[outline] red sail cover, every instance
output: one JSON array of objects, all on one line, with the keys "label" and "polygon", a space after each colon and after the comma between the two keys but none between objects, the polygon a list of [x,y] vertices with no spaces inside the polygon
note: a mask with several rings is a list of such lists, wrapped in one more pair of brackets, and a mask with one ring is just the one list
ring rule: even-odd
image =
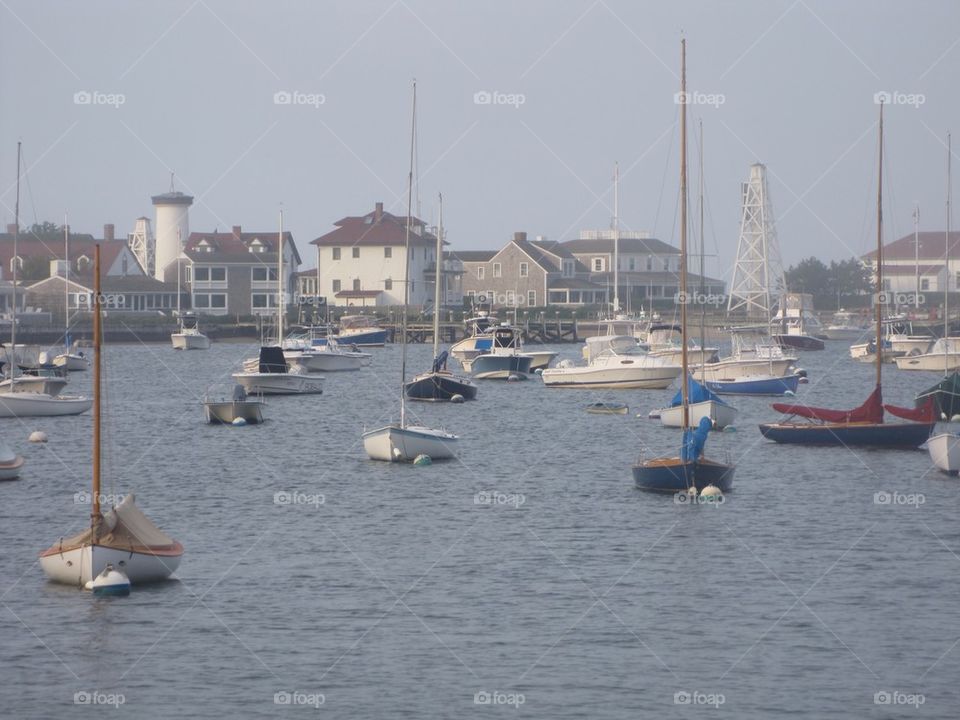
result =
[{"label": "red sail cover", "polygon": [[933,423],[937,421],[937,411],[933,396],[929,396],[918,408],[906,408],[890,405],[883,405],[887,411],[896,416],[911,421],[923,423]]},{"label": "red sail cover", "polygon": [[881,388],[878,384],[875,389],[863,405],[855,409],[847,411],[818,408],[801,405],[792,405],[781,403],[775,403],[771,406],[777,411],[786,414],[835,423],[872,423],[879,424],[883,422],[883,408]]}]

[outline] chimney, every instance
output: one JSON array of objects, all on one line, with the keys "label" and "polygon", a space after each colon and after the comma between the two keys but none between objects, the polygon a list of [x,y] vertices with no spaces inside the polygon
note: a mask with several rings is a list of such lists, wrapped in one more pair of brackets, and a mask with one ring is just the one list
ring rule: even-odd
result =
[{"label": "chimney", "polygon": [[6,232],[11,235],[15,234],[17,230],[17,226],[13,223],[9,223],[6,227]]},{"label": "chimney", "polygon": [[380,222],[382,218],[383,212],[383,202],[376,202],[375,207],[375,213],[374,222]]},{"label": "chimney", "polygon": [[114,241],[115,237],[115,228],[114,224],[105,224],[103,230],[103,238],[104,242],[110,242]]},{"label": "chimney", "polygon": [[514,242],[525,242],[527,238],[526,232],[520,231],[514,233]]},{"label": "chimney", "polygon": [[232,233],[234,238],[238,240],[240,239],[242,230],[241,225],[234,225],[232,228]]}]

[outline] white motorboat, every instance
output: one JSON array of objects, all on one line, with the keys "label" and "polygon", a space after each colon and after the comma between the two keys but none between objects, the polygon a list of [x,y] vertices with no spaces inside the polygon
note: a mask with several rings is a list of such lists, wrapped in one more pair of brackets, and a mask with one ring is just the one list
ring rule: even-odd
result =
[{"label": "white motorboat", "polygon": [[62,537],[39,556],[40,565],[47,576],[54,581],[83,587],[110,565],[124,573],[132,583],[144,583],[164,580],[179,567],[184,550],[181,544],[164,533],[136,507],[134,494],[128,494],[120,503],[105,512],[101,512],[101,453],[100,438],[101,420],[100,397],[101,371],[101,315],[100,248],[97,244],[94,257],[94,382],[96,407],[93,418],[93,456],[90,525],[80,533],[68,538]]},{"label": "white motorboat", "polygon": [[943,432],[932,435],[926,442],[926,446],[934,466],[943,472],[950,474],[958,474],[960,470],[960,434],[953,432]]},{"label": "white motorboat", "polygon": [[231,374],[233,378],[248,394],[277,395],[318,394],[323,392],[324,376],[306,373],[301,367],[290,368],[286,362],[282,348],[275,346],[269,346],[260,348],[259,357],[245,360],[243,371]]},{"label": "white motorboat", "polygon": [[[481,311],[474,317],[469,318],[464,321],[468,332],[468,336],[452,345],[449,351],[449,355],[462,363],[465,360],[471,360],[489,348],[490,340],[486,333],[489,328],[497,323],[496,319],[485,312]],[[478,348],[478,343],[483,346]]]},{"label": "white motorboat", "polygon": [[796,357],[786,355],[781,347],[773,342],[764,327],[756,326],[747,326],[731,328],[732,351],[730,356],[722,358],[716,362],[701,364],[692,370],[693,378],[699,382],[719,381],[734,377],[743,379],[753,376],[783,376],[789,374],[797,360]]},{"label": "white motorboat", "polygon": [[770,334],[780,346],[803,350],[821,350],[825,349],[822,325],[814,312],[813,299],[812,295],[804,293],[785,293],[780,297],[778,311],[770,322]]},{"label": "white motorboat", "polygon": [[208,393],[203,400],[204,414],[208,424],[233,424],[240,419],[246,424],[259,424],[263,422],[262,409],[264,405],[262,398],[248,396],[242,385],[235,385],[231,397],[211,397]]},{"label": "white motorboat", "polygon": [[947,373],[960,368],[960,337],[937,338],[927,353],[909,353],[894,359],[898,369],[903,370],[929,371]]},{"label": "white motorboat", "polygon": [[[683,350],[681,346],[682,338],[682,330],[679,325],[665,324],[654,324],[650,326],[645,344],[651,357],[658,357],[672,364],[680,365]],[[690,340],[687,350],[688,362],[692,365],[715,362],[718,357],[718,348],[702,347]]]},{"label": "white motorboat", "polygon": [[830,324],[825,327],[822,331],[824,336],[830,340],[843,340],[848,341],[860,338],[870,330],[859,321],[859,317],[857,314],[843,310],[839,310],[833,316]]},{"label": "white motorboat", "polygon": [[465,359],[461,360],[462,367],[476,379],[509,379],[513,377],[524,377],[531,372],[533,356],[521,351],[522,330],[505,322],[489,329],[486,333],[487,342],[482,347],[482,352],[471,360]]},{"label": "white motorboat", "polygon": [[51,396],[43,393],[33,392],[22,392],[18,390],[14,392],[0,392],[0,418],[43,417],[75,415],[81,414],[89,410],[93,403],[92,399],[79,396]]},{"label": "white motorboat", "polygon": [[24,463],[23,457],[17,454],[4,443],[0,441],[0,480],[9,480],[18,478]]},{"label": "white motorboat", "polygon": [[[882,346],[883,362],[894,362],[897,357],[913,354],[914,355],[926,353],[934,340],[933,336],[914,333],[912,323],[908,320],[897,318],[891,318],[884,321],[882,326],[883,338]],[[871,364],[875,358],[876,348],[875,337],[871,337],[868,341],[851,345],[849,352],[852,359]]]},{"label": "white motorboat", "polygon": [[[409,424],[406,414],[407,321],[410,283],[404,282],[404,299],[401,323],[400,404],[400,421],[362,433],[364,448],[370,460],[390,462],[414,462],[421,454],[435,460],[454,458],[457,436],[444,430]],[[416,131],[416,81],[414,81],[412,91],[412,120],[411,125],[409,179],[407,198],[407,211],[404,248],[404,277],[410,277],[410,241],[412,218],[413,166]],[[439,255],[436,259],[438,268],[443,261]]]},{"label": "white motorboat", "polygon": [[181,302],[182,288],[181,284],[182,244],[178,229],[177,285],[177,297],[176,312],[179,323],[178,331],[171,334],[171,341],[173,349],[184,350],[207,350],[210,346],[210,339],[199,330],[199,317],[193,312],[181,312]]},{"label": "white motorboat", "polygon": [[666,389],[681,373],[681,367],[638,351],[619,353],[609,348],[593,358],[587,366],[576,366],[566,360],[557,367],[544,370],[541,375],[545,386],[558,388],[629,389]]},{"label": "white motorboat", "polygon": [[328,338],[324,345],[314,345],[309,337],[303,336],[285,338],[283,345],[284,349],[284,356],[290,365],[301,368],[305,371],[314,373],[351,371],[358,370],[365,366],[369,365],[372,355],[365,352],[345,350],[332,338]]}]

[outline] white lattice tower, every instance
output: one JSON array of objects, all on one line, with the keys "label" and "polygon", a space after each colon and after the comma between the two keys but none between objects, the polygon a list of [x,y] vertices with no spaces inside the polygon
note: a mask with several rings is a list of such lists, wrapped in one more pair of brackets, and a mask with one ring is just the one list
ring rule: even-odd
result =
[{"label": "white lattice tower", "polygon": [[136,221],[134,231],[128,235],[128,245],[144,271],[149,276],[153,276],[155,263],[155,238],[152,232],[150,219],[146,217],[139,217]]},{"label": "white lattice tower", "polygon": [[748,182],[742,184],[742,206],[740,232],[736,261],[728,299],[728,313],[745,314],[749,319],[769,320],[771,312],[786,284],[777,239],[771,203],[766,178],[766,170],[763,164],[757,163],[750,166],[750,176]]}]

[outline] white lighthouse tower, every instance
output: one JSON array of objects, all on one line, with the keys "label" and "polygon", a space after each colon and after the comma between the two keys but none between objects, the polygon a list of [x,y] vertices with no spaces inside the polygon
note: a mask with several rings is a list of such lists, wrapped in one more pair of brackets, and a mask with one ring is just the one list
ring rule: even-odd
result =
[{"label": "white lighthouse tower", "polygon": [[181,254],[182,248],[189,238],[189,208],[192,204],[193,197],[174,190],[171,182],[171,191],[152,197],[156,215],[155,234],[154,278],[164,281],[166,268]]}]

